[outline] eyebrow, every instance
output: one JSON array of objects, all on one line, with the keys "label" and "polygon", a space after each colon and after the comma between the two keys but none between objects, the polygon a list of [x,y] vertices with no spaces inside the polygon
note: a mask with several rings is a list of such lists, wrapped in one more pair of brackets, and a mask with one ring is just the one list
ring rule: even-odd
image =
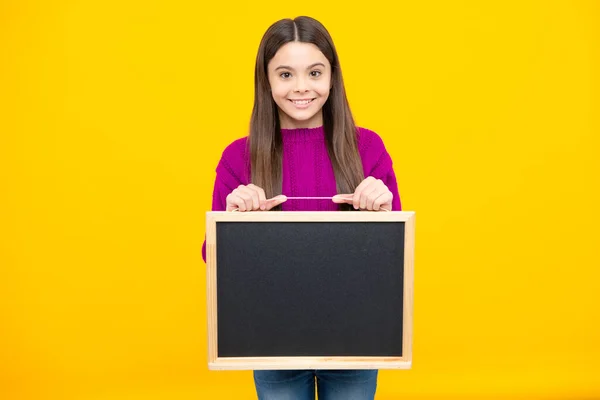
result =
[{"label": "eyebrow", "polygon": [[[321,66],[325,68],[326,67],[323,63],[319,62],[317,62],[307,67],[307,69],[310,69],[320,65]],[[276,71],[280,69],[284,69],[295,70],[291,67],[286,65],[281,65],[274,69]]]}]

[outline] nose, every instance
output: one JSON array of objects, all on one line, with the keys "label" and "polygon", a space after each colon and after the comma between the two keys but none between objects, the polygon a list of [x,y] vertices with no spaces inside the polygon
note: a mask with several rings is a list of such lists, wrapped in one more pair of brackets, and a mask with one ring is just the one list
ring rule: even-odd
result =
[{"label": "nose", "polygon": [[295,87],[294,92],[307,92],[308,90],[305,79],[304,79],[301,77],[300,77],[296,79],[296,83]]}]

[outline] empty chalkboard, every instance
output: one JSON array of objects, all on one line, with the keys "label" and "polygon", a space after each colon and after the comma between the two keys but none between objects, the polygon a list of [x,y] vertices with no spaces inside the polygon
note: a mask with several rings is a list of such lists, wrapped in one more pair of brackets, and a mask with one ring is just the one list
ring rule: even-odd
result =
[{"label": "empty chalkboard", "polygon": [[214,369],[272,369],[409,368],[411,363],[412,319],[412,278],[414,243],[414,212],[256,212],[246,213],[208,212],[207,217],[207,268],[209,336],[209,368]]}]

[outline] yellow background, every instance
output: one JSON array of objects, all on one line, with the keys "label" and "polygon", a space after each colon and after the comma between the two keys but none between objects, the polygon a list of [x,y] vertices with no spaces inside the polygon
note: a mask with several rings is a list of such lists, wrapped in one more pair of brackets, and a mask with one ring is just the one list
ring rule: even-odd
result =
[{"label": "yellow background", "polygon": [[210,208],[215,166],[226,144],[246,134],[253,98],[253,66],[259,40],[269,24],[281,18],[308,14],[322,21],[333,35],[341,60],[350,100],[358,124],[379,132],[394,160],[404,209],[418,212],[415,276],[414,365],[411,371],[381,371],[377,399],[600,399],[600,236],[599,155],[600,3],[596,1],[300,2],[262,1],[258,2],[142,1],[67,1],[2,0],[0,8],[0,399],[150,399],[253,398],[254,388],[250,372],[208,372],[206,354],[205,268],[201,258],[205,211]]}]

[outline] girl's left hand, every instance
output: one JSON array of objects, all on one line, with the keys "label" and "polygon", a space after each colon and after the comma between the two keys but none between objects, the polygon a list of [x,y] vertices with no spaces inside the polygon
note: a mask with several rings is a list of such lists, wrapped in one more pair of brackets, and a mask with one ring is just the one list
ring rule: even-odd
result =
[{"label": "girl's left hand", "polygon": [[382,180],[369,176],[360,183],[353,194],[339,194],[333,197],[333,203],[343,203],[352,204],[355,209],[378,211],[391,211],[393,195]]}]

